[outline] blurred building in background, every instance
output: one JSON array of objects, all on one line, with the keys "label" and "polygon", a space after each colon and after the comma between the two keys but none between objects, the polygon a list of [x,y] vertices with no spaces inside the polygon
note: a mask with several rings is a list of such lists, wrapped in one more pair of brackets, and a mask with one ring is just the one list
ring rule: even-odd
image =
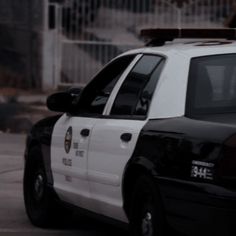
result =
[{"label": "blurred building in background", "polygon": [[13,86],[25,88],[39,88],[43,90],[55,89],[61,86],[77,85],[82,86],[87,83],[98,70],[114,56],[128,49],[142,47],[143,41],[139,36],[140,29],[148,27],[210,27],[223,27],[225,19],[231,14],[235,0],[39,0],[0,0],[0,86]]},{"label": "blurred building in background", "polygon": [[28,88],[33,87],[40,87],[42,78],[41,71],[41,60],[43,24],[43,5],[42,1],[34,0],[0,0],[0,86],[7,86]]}]

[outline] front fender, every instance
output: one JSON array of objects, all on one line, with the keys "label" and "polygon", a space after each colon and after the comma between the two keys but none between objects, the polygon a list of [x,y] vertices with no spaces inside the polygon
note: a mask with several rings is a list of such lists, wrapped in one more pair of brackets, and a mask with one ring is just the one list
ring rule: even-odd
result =
[{"label": "front fender", "polygon": [[49,117],[42,120],[41,120],[33,126],[30,132],[27,137],[26,143],[25,154],[25,161],[26,163],[29,158],[34,158],[31,154],[31,149],[34,147],[38,147],[41,152],[42,159],[44,167],[46,172],[48,184],[53,185],[53,180],[51,168],[51,157],[50,153],[51,147],[51,140],[54,127],[56,123],[61,116],[62,115],[56,115],[58,116]]}]

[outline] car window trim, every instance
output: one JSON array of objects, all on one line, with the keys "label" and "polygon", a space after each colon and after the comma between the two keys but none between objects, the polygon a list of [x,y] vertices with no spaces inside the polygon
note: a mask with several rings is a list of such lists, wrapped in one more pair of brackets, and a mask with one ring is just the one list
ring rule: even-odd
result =
[{"label": "car window trim", "polygon": [[131,115],[109,115],[93,114],[88,113],[80,114],[74,114],[66,113],[67,116],[72,117],[81,117],[86,118],[103,119],[109,119],[126,120],[147,120],[147,116]]},{"label": "car window trim", "polygon": [[101,117],[105,119],[109,119],[124,120],[139,120],[144,121],[142,120],[147,120],[147,116],[131,115],[109,115]]}]

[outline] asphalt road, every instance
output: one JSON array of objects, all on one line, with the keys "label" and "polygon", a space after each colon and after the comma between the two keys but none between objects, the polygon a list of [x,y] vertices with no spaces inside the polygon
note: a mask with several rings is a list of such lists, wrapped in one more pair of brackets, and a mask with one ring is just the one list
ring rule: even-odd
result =
[{"label": "asphalt road", "polygon": [[24,208],[22,188],[23,166],[23,158],[25,139],[25,135],[17,135],[0,133],[0,236],[13,236],[17,235],[32,236],[59,236],[63,235],[74,236],[119,236],[117,235],[127,236],[128,234],[122,230],[108,224],[93,220],[81,215],[72,216],[64,225],[53,229],[42,229],[32,226],[27,217]]}]

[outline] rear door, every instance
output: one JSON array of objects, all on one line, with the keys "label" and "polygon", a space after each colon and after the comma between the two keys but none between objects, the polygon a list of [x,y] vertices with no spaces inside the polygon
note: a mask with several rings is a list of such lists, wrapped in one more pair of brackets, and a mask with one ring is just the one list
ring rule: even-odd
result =
[{"label": "rear door", "polygon": [[123,210],[122,191],[122,186],[121,186],[124,169],[133,152],[140,132],[147,121],[148,113],[153,94],[165,60],[161,57],[152,55],[144,55],[137,63],[119,88],[110,98],[111,102],[104,117],[97,120],[92,132],[88,154],[88,178],[91,190],[91,195],[93,206],[96,211],[105,215],[123,221],[127,221]]}]

